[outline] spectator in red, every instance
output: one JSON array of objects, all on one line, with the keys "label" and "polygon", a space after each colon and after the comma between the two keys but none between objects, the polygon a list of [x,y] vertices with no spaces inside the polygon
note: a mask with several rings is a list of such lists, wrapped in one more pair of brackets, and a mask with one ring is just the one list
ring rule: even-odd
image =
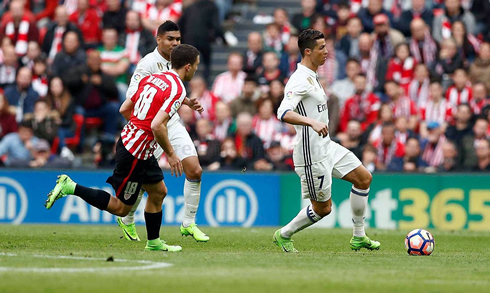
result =
[{"label": "spectator in red", "polygon": [[215,137],[211,134],[212,128],[212,124],[206,119],[202,118],[196,121],[196,127],[197,139],[193,141],[199,156],[199,162],[202,167],[206,168],[211,164],[220,160],[220,142],[214,138]]},{"label": "spectator in red", "polygon": [[15,53],[15,48],[11,45],[6,45],[2,47],[3,58],[3,62],[0,62],[0,89],[4,89],[15,82],[16,74],[18,66],[17,57]]},{"label": "spectator in red", "polygon": [[349,121],[356,120],[360,122],[362,131],[366,130],[368,126],[376,121],[381,104],[379,98],[374,94],[366,89],[367,82],[365,75],[359,74],[354,79],[355,91],[355,95],[348,99],[345,103],[340,116],[340,131],[345,133]]},{"label": "spectator in red", "polygon": [[216,118],[213,124],[214,125],[213,134],[218,140],[222,141],[228,136],[230,132],[233,132],[235,126],[233,124],[233,118],[232,120],[230,109],[228,104],[221,101],[216,102],[215,110]]},{"label": "spectator in red", "polygon": [[397,81],[406,94],[408,94],[408,88],[411,81],[412,81],[416,64],[415,60],[410,55],[410,51],[408,45],[405,43],[401,43],[395,47],[395,56],[389,61],[386,76],[386,80],[393,80]]},{"label": "spectator in red", "polygon": [[58,5],[59,1],[57,0],[45,0],[43,1],[25,1],[28,7],[25,9],[28,9],[34,13],[37,22],[39,27],[44,27],[52,20],[55,13],[55,10]]},{"label": "spectator in red", "polygon": [[43,53],[48,57],[48,62],[50,65],[53,61],[57,53],[59,53],[62,49],[62,40],[63,36],[66,31],[74,31],[79,35],[79,39],[82,40],[82,36],[80,31],[76,25],[68,21],[69,16],[66,10],[65,6],[61,5],[56,8],[54,21],[49,24],[47,31],[45,35],[43,43],[41,48]]},{"label": "spectator in red", "polygon": [[463,69],[456,69],[453,76],[453,85],[448,88],[446,92],[446,98],[451,106],[455,108],[462,103],[470,103],[473,97],[472,90],[471,86],[468,85],[468,77],[466,71]]},{"label": "spectator in red", "polygon": [[220,98],[223,102],[229,103],[235,99],[238,98],[242,90],[245,78],[246,78],[246,73],[241,70],[243,66],[243,60],[241,54],[234,52],[229,54],[227,68],[228,66],[228,71],[222,73],[217,76],[214,82],[212,90],[213,94]]},{"label": "spectator in red", "polygon": [[461,21],[455,21],[452,25],[451,29],[452,35],[456,42],[458,50],[458,53],[462,55],[463,59],[467,62],[473,62],[479,52],[481,44],[481,41],[473,35],[468,33],[466,29],[465,24]]},{"label": "spectator in red", "polygon": [[243,55],[243,70],[248,74],[256,74],[262,65],[263,47],[261,34],[257,32],[252,32],[248,35],[247,44],[247,49]]},{"label": "spectator in red", "polygon": [[423,63],[427,65],[427,66],[431,66],[436,59],[438,50],[437,45],[431,35],[430,30],[422,18],[417,18],[412,20],[410,24],[411,36],[409,43],[410,43],[410,50],[411,54],[414,58],[417,63]]},{"label": "spectator in red", "polygon": [[[204,110],[200,115],[201,117],[209,120],[214,121],[216,117],[215,113],[215,109],[216,105],[219,100],[219,98],[214,95],[207,87],[206,81],[200,76],[195,76],[189,83],[191,91],[190,96],[188,96],[192,99],[196,98],[195,99],[199,100]],[[197,115],[197,112],[194,112],[194,115]]]},{"label": "spectator in red", "polygon": [[23,56],[27,53],[28,43],[29,41],[33,41],[37,42],[39,38],[39,32],[35,22],[31,21],[25,11],[23,5],[23,1],[13,1],[10,5],[11,20],[5,22],[0,31],[0,39],[6,36],[10,39],[15,47],[15,53],[19,56]]},{"label": "spectator in red", "polygon": [[449,125],[446,130],[445,135],[447,139],[452,141],[458,144],[460,144],[465,136],[469,135],[473,135],[472,124],[471,126],[472,113],[469,104],[464,103],[457,106],[455,116],[455,121],[454,125]]},{"label": "spectator in red", "polygon": [[364,135],[368,137],[367,142],[368,140],[368,143],[372,144],[378,140],[381,136],[382,125],[385,123],[392,123],[394,122],[393,113],[389,104],[381,104],[381,106],[379,110],[377,119],[373,124],[369,125],[364,134]]},{"label": "spectator in red", "polygon": [[273,51],[278,54],[280,54],[283,50],[284,45],[282,39],[280,26],[274,23],[269,23],[266,27],[266,28],[263,35],[265,48],[266,51]]},{"label": "spectator in red", "polygon": [[270,144],[274,139],[276,135],[282,133],[282,124],[276,117],[273,111],[273,104],[272,100],[268,99],[260,99],[257,104],[258,113],[253,116],[252,125],[254,132],[262,141],[265,149],[269,148]]},{"label": "spectator in red", "polygon": [[118,34],[122,34],[126,29],[125,24],[126,15],[128,11],[126,7],[122,6],[120,0],[105,0],[107,6],[107,10],[104,13],[102,18],[103,28],[113,28],[117,30]]},{"label": "spectator in red", "polygon": [[298,46],[298,35],[291,35],[287,44],[285,48],[285,53],[281,54],[280,65],[280,69],[283,75],[287,77],[287,78],[291,76],[297,68],[297,63],[301,62],[301,57]]},{"label": "spectator in red", "polygon": [[486,85],[486,89],[490,91],[490,43],[486,42],[481,45],[479,55],[477,59],[471,64],[470,69],[470,79],[472,83],[482,82]]},{"label": "spectator in red", "polygon": [[253,133],[253,120],[251,115],[247,113],[240,113],[236,120],[236,132],[234,136],[235,142],[237,149],[238,155],[247,161],[248,168],[255,168],[255,164],[261,165],[265,160],[265,151],[261,140],[258,136]]},{"label": "spectator in red", "polygon": [[393,112],[395,119],[399,117],[405,117],[408,121],[408,128],[411,130],[415,130],[418,124],[417,109],[415,104],[404,92],[396,81],[390,80],[385,83],[385,92],[389,99],[389,104]]},{"label": "spectator in red", "polygon": [[406,117],[401,116],[403,117],[398,117],[395,121],[396,130],[395,133],[396,140],[400,142],[405,145],[409,138],[411,137],[415,137],[415,132],[409,129],[408,128],[408,122],[406,118]]},{"label": "spectator in red", "polygon": [[429,72],[425,64],[416,64],[414,72],[414,79],[410,83],[408,87],[408,96],[416,105],[418,110],[419,109],[425,106],[429,98],[429,91],[430,85]]},{"label": "spectator in red", "polygon": [[41,98],[45,98],[47,94],[48,90],[48,85],[47,66],[46,59],[44,56],[40,56],[35,59],[33,69],[32,68],[33,76],[32,85],[34,89],[38,94]]},{"label": "spectator in red", "polygon": [[476,30],[476,26],[475,19],[473,15],[470,11],[464,9],[461,5],[461,0],[444,0],[444,13],[438,16],[436,16],[433,23],[432,34],[435,40],[440,43],[442,41],[451,37],[451,26],[454,22],[459,20],[464,22],[468,31],[472,34],[474,34]]},{"label": "spectator in red", "polygon": [[376,170],[385,171],[394,158],[403,158],[405,152],[404,145],[396,140],[395,133],[395,125],[392,123],[384,123],[382,126],[382,134],[380,139],[374,143],[374,147],[375,147],[377,151]]},{"label": "spectator in red", "polygon": [[360,59],[359,44],[359,39],[362,32],[363,28],[361,20],[357,17],[350,17],[347,23],[347,33],[340,40],[338,44],[339,48],[344,54],[346,56],[351,58],[355,58]]},{"label": "spectator in red", "polygon": [[438,167],[443,161],[443,155],[442,150],[443,146],[446,141],[446,137],[444,135],[439,123],[434,121],[427,123],[428,136],[423,149],[422,158],[429,166],[434,167]]},{"label": "spectator in red", "polygon": [[101,39],[101,20],[96,10],[89,6],[89,0],[78,0],[78,5],[77,9],[74,13],[69,16],[69,21],[76,24],[79,29],[82,33],[85,44],[85,48],[93,48],[97,47],[100,43]]},{"label": "spectator in red", "polygon": [[488,105],[489,100],[488,99],[487,90],[484,83],[480,82],[474,84],[472,88],[473,98],[470,104],[472,111],[475,115],[479,115],[482,114],[484,108]]},{"label": "spectator in red", "polygon": [[420,125],[420,133],[421,137],[426,138],[428,137],[427,125],[432,122],[437,122],[440,126],[443,132],[445,131],[448,123],[452,118],[452,108],[447,101],[443,96],[443,89],[441,83],[438,81],[432,81],[429,89],[430,97],[426,104],[421,106],[420,112],[420,116],[421,120]]},{"label": "spectator in red", "polygon": [[[407,38],[411,36],[411,21],[416,19],[420,19],[430,27],[432,26],[434,15],[433,10],[427,9],[426,5],[425,0],[411,0],[411,9],[405,10],[402,12],[400,16],[395,23],[394,27],[404,34]],[[399,1],[392,1],[395,2],[401,2]]]},{"label": "spectator in red", "polygon": [[177,23],[181,15],[182,10],[173,5],[174,0],[156,0],[151,4],[147,4],[146,8],[142,14],[142,18],[143,26],[147,29],[153,32],[156,32],[159,26],[164,22],[168,20],[172,21]]},{"label": "spectator in red", "polygon": [[4,136],[10,133],[17,132],[18,129],[17,124],[15,117],[15,112],[14,108],[9,105],[8,101],[3,92],[3,90],[0,90],[0,142]]},{"label": "spectator in red", "polygon": [[[36,18],[34,14],[28,8],[28,3],[26,3],[26,0],[7,0],[2,2],[4,3],[0,6],[1,7],[3,6],[7,9],[9,7],[9,3],[10,1],[10,5],[15,2],[20,2],[22,8],[23,6],[25,15],[29,22],[35,23],[36,22]],[[1,21],[1,23],[0,27],[4,27],[8,22],[12,21],[12,13],[10,10],[4,11],[6,12],[2,14],[2,11],[0,7],[0,14],[1,15],[2,15]]]},{"label": "spectator in red", "polygon": [[51,67],[51,71],[54,76],[58,76],[64,78],[69,70],[75,67],[86,63],[86,55],[85,51],[81,47],[81,40],[78,34],[74,31],[66,31],[63,36],[62,40],[63,48],[59,53],[57,53]]},{"label": "spectator in red", "polygon": [[280,29],[281,38],[283,46],[285,46],[289,43],[289,39],[291,35],[291,25],[289,22],[289,16],[287,11],[283,8],[276,8],[273,15],[274,17],[274,24],[279,25]]}]

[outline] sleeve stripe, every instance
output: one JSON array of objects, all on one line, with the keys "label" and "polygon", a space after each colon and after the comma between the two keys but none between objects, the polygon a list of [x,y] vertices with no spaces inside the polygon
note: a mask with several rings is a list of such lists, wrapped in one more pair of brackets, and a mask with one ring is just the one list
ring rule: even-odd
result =
[{"label": "sleeve stripe", "polygon": [[280,120],[283,121],[283,119],[286,113],[290,111],[291,111],[291,109],[287,109],[287,111],[286,109],[282,115],[281,114]]},{"label": "sleeve stripe", "polygon": [[161,110],[163,110],[168,113],[169,113],[172,105],[177,97],[177,93],[181,90],[179,84],[179,88],[178,86],[174,79],[174,78],[167,74],[165,76],[168,81],[170,82],[171,86],[171,91],[170,95],[164,103],[161,108]]}]

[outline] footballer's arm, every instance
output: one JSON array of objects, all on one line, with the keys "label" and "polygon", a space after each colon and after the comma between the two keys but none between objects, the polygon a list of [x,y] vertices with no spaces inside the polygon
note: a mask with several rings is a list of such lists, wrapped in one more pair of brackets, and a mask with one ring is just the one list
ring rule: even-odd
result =
[{"label": "footballer's arm", "polygon": [[167,158],[171,168],[171,174],[177,177],[181,176],[183,173],[183,168],[182,163],[176,154],[169,140],[167,124],[171,117],[168,113],[160,109],[157,114],[153,120],[151,124],[151,128],[154,135],[155,139],[162,148],[167,155]]},{"label": "footballer's arm", "polygon": [[290,124],[297,125],[302,125],[311,127],[316,132],[320,135],[324,137],[328,136],[328,126],[324,123],[315,120],[301,115],[295,112],[290,110],[286,110],[280,115],[281,120]]},{"label": "footballer's arm", "polygon": [[126,99],[119,109],[119,111],[126,120],[129,120],[134,109],[134,102],[130,99]]}]

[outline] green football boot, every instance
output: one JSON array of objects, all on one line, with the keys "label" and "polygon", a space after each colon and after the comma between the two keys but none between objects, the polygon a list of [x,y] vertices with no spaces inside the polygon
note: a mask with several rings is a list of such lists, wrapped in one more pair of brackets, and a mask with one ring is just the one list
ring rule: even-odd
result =
[{"label": "green football boot", "polygon": [[199,229],[195,223],[194,223],[185,228],[182,224],[180,227],[180,231],[183,237],[184,236],[192,236],[196,241],[201,242],[205,242],[209,241],[209,236],[208,236]]},{"label": "green football boot", "polygon": [[296,250],[293,244],[293,240],[282,237],[280,230],[279,228],[274,234],[273,237],[273,242],[285,252],[289,252],[298,253],[298,250]]},{"label": "green football boot", "polygon": [[61,198],[65,197],[74,193],[76,185],[76,184],[68,175],[62,174],[64,175],[59,175],[54,188],[47,196],[48,198],[46,201],[45,205],[46,209],[50,209],[53,206],[54,202]]},{"label": "green football boot", "polygon": [[183,249],[182,248],[181,246],[174,246],[166,244],[167,243],[163,240],[159,239],[156,239],[152,240],[148,240],[146,245],[145,250],[150,251],[162,251],[175,252],[179,252]]},{"label": "green football boot", "polygon": [[135,225],[134,223],[126,225],[122,220],[122,218],[118,217],[117,218],[117,222],[121,229],[123,230],[124,236],[127,240],[132,241],[140,241],[140,239],[138,236]]},{"label": "green football boot", "polygon": [[362,248],[365,248],[369,250],[379,250],[381,244],[377,241],[372,240],[367,236],[361,237],[355,236],[354,235],[350,241],[350,248],[353,250],[358,251]]}]

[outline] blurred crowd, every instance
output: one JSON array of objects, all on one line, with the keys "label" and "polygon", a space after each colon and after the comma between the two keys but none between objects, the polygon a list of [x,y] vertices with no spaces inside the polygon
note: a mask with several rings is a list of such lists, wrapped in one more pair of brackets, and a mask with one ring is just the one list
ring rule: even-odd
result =
[{"label": "blurred crowd", "polygon": [[[45,167],[68,168],[78,164],[77,160],[86,150],[82,145],[92,136],[89,151],[94,156],[92,166],[107,167],[114,165],[114,146],[124,122],[118,110],[124,99],[130,77],[140,59],[155,48],[154,32],[163,21],[170,20],[180,23],[184,43],[192,43],[202,52],[203,76],[196,76],[188,85],[188,96],[199,98],[205,110],[201,115],[182,105],[179,112],[181,120],[193,138],[203,168],[210,170],[231,170],[288,171],[294,168],[291,156],[295,128],[276,119],[276,111],[284,96],[284,86],[300,59],[297,37],[302,30],[312,28],[324,32],[329,53],[325,64],[318,69],[318,77],[328,95],[329,131],[331,138],[353,151],[370,171],[421,172],[490,171],[490,1],[483,0],[301,0],[301,13],[290,15],[286,9],[278,8],[269,16],[259,15],[267,22],[264,31],[253,31],[248,36],[246,50],[228,54],[227,69],[210,82],[211,43],[220,37],[227,45],[219,22],[227,19],[243,21],[230,11],[234,4],[254,6],[261,1],[203,0],[5,0],[0,8],[0,152],[2,164],[11,167]],[[169,167],[163,156],[160,162],[162,168]]]}]

